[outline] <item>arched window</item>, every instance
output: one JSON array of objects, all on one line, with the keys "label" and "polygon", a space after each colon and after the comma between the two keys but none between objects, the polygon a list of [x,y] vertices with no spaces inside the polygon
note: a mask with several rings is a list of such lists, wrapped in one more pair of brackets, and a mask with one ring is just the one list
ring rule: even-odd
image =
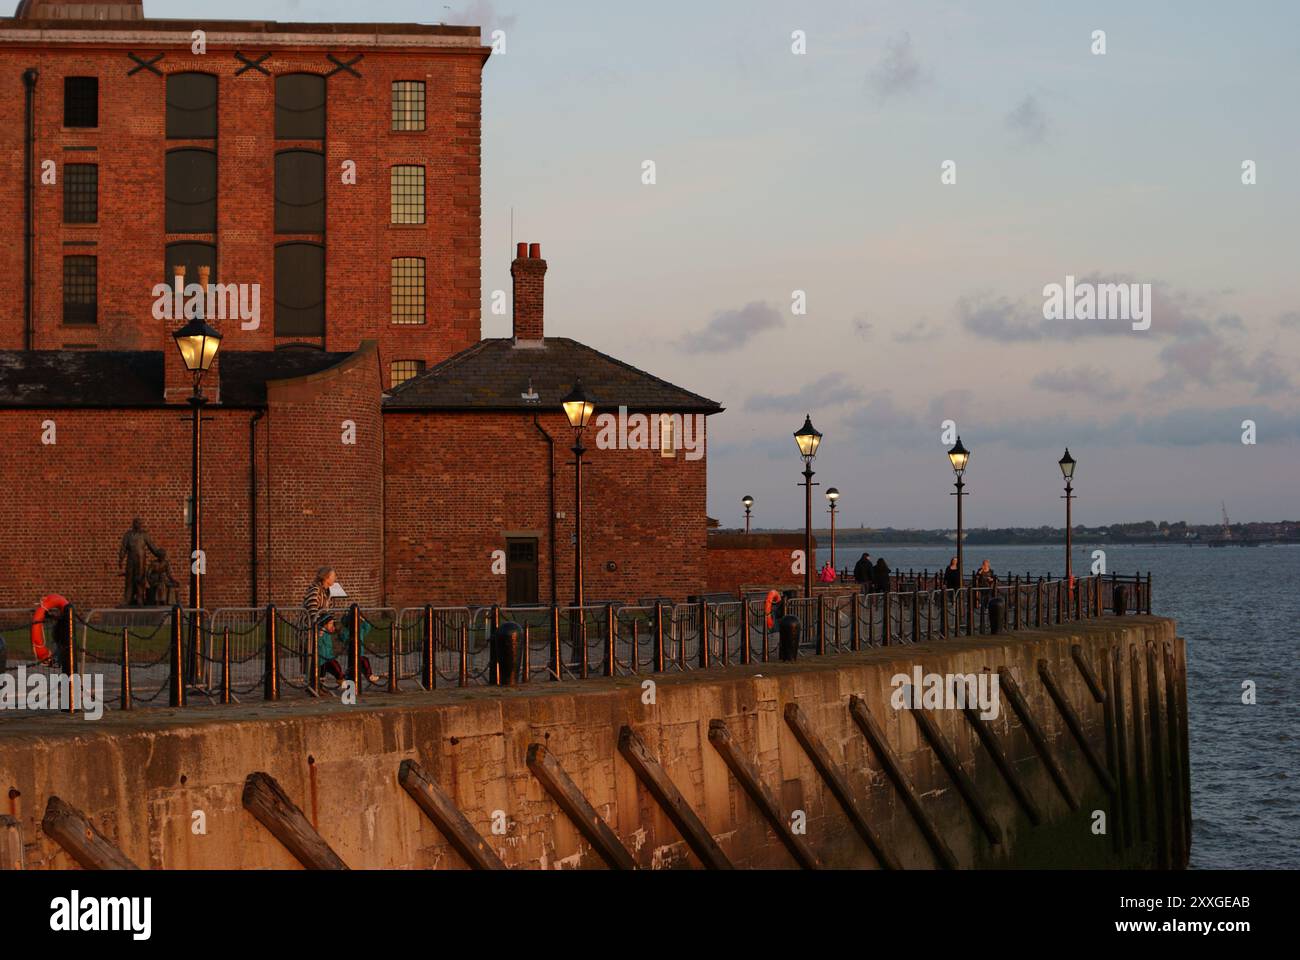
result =
[{"label": "arched window", "polygon": [[275,232],[280,233],[325,233],[325,178],[324,155],[313,151],[291,150],[277,153],[275,163]]},{"label": "arched window", "polygon": [[295,73],[277,76],[275,83],[276,115],[275,120],[277,139],[323,139],[325,135],[326,82],[324,77],[316,74]]},{"label": "arched window", "polygon": [[203,73],[188,72],[167,75],[166,84],[166,137],[170,139],[215,139],[217,135],[217,109],[218,85],[216,76]]},{"label": "arched window", "polygon": [[216,233],[217,181],[217,159],[214,151],[195,149],[181,149],[168,152],[166,156],[165,180],[166,212],[166,232],[171,233]]},{"label": "arched window", "polygon": [[323,337],[325,332],[325,248],[319,244],[299,243],[286,243],[275,247],[274,333],[276,337],[293,336]]}]

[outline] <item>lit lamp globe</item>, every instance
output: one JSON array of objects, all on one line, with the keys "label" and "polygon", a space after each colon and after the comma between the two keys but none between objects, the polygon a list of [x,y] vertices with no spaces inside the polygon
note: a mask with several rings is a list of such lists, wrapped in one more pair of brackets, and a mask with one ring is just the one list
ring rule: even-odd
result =
[{"label": "lit lamp globe", "polygon": [[815,457],[823,435],[811,424],[810,415],[806,415],[805,423],[794,435],[801,456],[807,464]]},{"label": "lit lamp globe", "polygon": [[173,334],[174,338],[187,370],[197,375],[209,370],[218,352],[222,338],[219,332],[200,318],[194,318]]},{"label": "lit lamp globe", "polygon": [[742,496],[742,504],[747,508],[751,508],[755,501],[753,497],[749,495]]},{"label": "lit lamp globe", "polygon": [[970,452],[963,445],[959,436],[955,445],[948,453],[949,459],[955,474],[959,477],[963,476],[967,466],[970,456]]},{"label": "lit lamp globe", "polygon": [[832,506],[835,506],[840,496],[838,489],[832,487],[826,491],[825,496]]},{"label": "lit lamp globe", "polygon": [[594,410],[594,401],[586,392],[580,378],[572,390],[561,402],[567,418],[572,428],[576,431],[580,431],[587,427]]}]

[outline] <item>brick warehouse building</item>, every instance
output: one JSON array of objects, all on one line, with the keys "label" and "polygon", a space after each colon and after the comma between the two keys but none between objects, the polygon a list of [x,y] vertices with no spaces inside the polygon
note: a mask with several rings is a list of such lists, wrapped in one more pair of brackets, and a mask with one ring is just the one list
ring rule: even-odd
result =
[{"label": "brick warehouse building", "polygon": [[[159,297],[177,270],[231,289],[226,319],[208,318],[224,334],[219,360],[205,378],[204,497],[205,607],[296,601],[317,565],[334,564],[350,596],[365,604],[566,601],[572,593],[573,439],[558,402],[580,376],[603,411],[708,416],[722,407],[566,338],[545,337],[542,287],[546,266],[536,245],[514,261],[514,337],[480,340],[480,75],[490,53],[476,27],[150,20],[139,2],[84,4],[23,1],[13,18],[0,20],[0,216],[6,224],[0,257],[0,607],[28,607],[47,592],[61,592],[82,606],[116,606],[123,595],[116,554],[121,535],[138,514],[184,584],[190,471],[189,379],[170,337],[185,319],[168,317]],[[596,449],[589,429],[584,470],[585,591],[592,600],[684,595],[704,588],[706,461],[670,449]]]}]

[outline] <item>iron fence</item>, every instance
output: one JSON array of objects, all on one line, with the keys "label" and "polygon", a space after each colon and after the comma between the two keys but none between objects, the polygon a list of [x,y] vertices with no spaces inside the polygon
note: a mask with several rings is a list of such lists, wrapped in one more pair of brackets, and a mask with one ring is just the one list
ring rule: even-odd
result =
[{"label": "iron fence", "polygon": [[[701,669],[775,660],[779,654],[782,617],[794,617],[800,656],[835,655],[875,647],[935,642],[996,632],[1013,632],[1097,617],[1151,612],[1151,574],[1087,576],[1069,581],[1008,574],[988,586],[945,589],[940,575],[923,574],[891,581],[910,589],[877,592],[823,590],[809,598],[788,596],[771,603],[768,594],[722,599],[703,597],[684,602],[645,600],[638,603],[507,607],[347,607],[329,611],[342,629],[326,632],[297,605],[197,610],[178,608],[102,608],[50,619],[43,627],[48,657],[37,661],[30,642],[33,609],[0,609],[0,632],[11,668],[32,653],[31,670],[102,675],[105,702],[118,708],[279,698],[290,689],[314,696],[364,696],[377,691],[579,679]],[[492,653],[493,637],[503,623],[517,623],[521,631],[515,678],[503,677]]]}]

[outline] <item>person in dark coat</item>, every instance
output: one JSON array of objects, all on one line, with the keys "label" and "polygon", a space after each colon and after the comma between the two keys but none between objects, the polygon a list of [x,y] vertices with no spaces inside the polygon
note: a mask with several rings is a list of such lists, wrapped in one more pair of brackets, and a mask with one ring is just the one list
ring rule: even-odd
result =
[{"label": "person in dark coat", "polygon": [[958,561],[955,556],[951,558],[950,563],[944,573],[944,585],[946,589],[953,590],[961,589],[962,583],[962,575],[958,565]]},{"label": "person in dark coat", "polygon": [[875,591],[883,593],[890,591],[890,577],[891,571],[883,557],[877,560],[873,568],[872,575],[872,581]]},{"label": "person in dark coat", "polygon": [[872,570],[872,564],[868,553],[864,552],[856,563],[853,569],[853,576],[856,583],[863,587],[867,587],[871,584]]}]

